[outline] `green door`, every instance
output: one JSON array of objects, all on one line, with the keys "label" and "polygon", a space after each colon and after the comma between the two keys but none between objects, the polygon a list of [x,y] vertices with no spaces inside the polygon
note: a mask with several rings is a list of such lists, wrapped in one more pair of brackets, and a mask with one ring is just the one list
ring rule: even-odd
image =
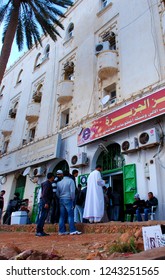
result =
[{"label": "green door", "polygon": [[16,185],[15,192],[18,192],[20,195],[19,199],[20,198],[22,200],[24,196],[24,193],[26,181],[26,177],[25,177],[21,175],[20,175],[17,180]]},{"label": "green door", "polygon": [[123,166],[123,177],[124,183],[123,181],[124,189],[124,204],[134,203],[134,196],[137,191],[136,174],[136,165],[134,164],[130,164],[128,165]]}]

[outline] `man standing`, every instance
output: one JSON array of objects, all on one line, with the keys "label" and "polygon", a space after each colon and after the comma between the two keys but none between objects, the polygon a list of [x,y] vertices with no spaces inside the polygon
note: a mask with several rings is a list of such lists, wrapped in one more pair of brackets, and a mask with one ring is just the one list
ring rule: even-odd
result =
[{"label": "man standing", "polygon": [[102,169],[101,165],[97,165],[94,171],[91,172],[87,180],[87,190],[85,204],[83,216],[83,218],[88,219],[90,223],[96,222],[94,223],[100,222],[104,214],[104,199],[103,188],[101,188],[105,185],[105,181],[101,178],[101,173],[100,173]]},{"label": "man standing", "polygon": [[5,193],[5,190],[2,190],[0,193],[0,225],[1,223],[1,219],[3,211],[4,201],[4,197],[3,197]]},{"label": "man standing", "polygon": [[52,183],[54,180],[54,174],[52,173],[48,173],[47,176],[47,181],[41,183],[41,199],[40,204],[41,210],[39,219],[37,223],[36,233],[37,234],[35,235],[40,237],[50,235],[46,233],[43,230],[45,222],[46,219],[49,211],[53,195],[52,187]]},{"label": "man standing", "polygon": [[78,171],[79,170],[75,169],[72,171],[72,175],[71,173],[70,176],[73,180],[75,184],[75,188],[76,186],[76,178],[78,175]]},{"label": "man standing", "polygon": [[56,175],[56,176],[53,183],[52,182],[53,196],[51,207],[51,215],[50,220],[52,224],[60,222],[59,221],[59,200],[56,194],[57,187],[57,183],[63,179],[63,171],[61,170],[57,170]]},{"label": "man standing", "polygon": [[60,208],[59,230],[59,235],[64,235],[69,234],[69,232],[66,232],[65,219],[66,221],[66,214],[68,217],[69,228],[70,230],[70,235],[81,234],[81,232],[77,231],[74,224],[74,209],[75,191],[75,185],[73,179],[71,178],[70,177],[69,171],[65,170],[67,171],[64,171],[64,179],[57,183],[57,189],[56,193],[58,198],[59,198]]}]

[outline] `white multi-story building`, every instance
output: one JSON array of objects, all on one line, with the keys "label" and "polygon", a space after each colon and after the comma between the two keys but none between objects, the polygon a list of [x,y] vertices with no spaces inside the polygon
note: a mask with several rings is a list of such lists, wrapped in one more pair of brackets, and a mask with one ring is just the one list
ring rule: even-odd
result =
[{"label": "white multi-story building", "polygon": [[159,0],[116,0],[112,1],[96,0],[77,0],[73,6],[66,11],[66,18],[61,20],[66,30],[60,31],[61,37],[55,43],[48,37],[42,37],[43,47],[34,48],[26,53],[12,66],[7,70],[1,85],[0,94],[0,148],[1,152],[0,161],[0,188],[6,190],[5,199],[6,206],[16,190],[20,192],[23,198],[28,198],[30,210],[33,209],[36,185],[43,181],[48,172],[54,172],[58,169],[79,169],[80,183],[85,184],[87,176],[99,162],[103,167],[103,173],[107,185],[120,192],[122,199],[122,207],[133,200],[135,192],[139,193],[141,198],[147,199],[147,193],[151,190],[160,202],[156,214],[158,219],[165,219],[165,155],[165,43],[165,1]]}]

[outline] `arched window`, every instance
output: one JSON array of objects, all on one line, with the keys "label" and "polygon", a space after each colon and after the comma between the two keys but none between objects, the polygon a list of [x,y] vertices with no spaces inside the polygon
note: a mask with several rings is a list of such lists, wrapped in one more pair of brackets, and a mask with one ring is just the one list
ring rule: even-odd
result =
[{"label": "arched window", "polygon": [[67,38],[68,40],[73,37],[74,24],[72,23],[70,23],[67,30]]},{"label": "arched window", "polygon": [[44,54],[45,54],[45,58],[49,58],[50,49],[50,45],[48,44],[45,49]]},{"label": "arched window", "polygon": [[97,160],[97,164],[99,164],[103,167],[103,171],[107,170],[111,170],[121,168],[124,164],[124,158],[122,154],[121,153],[121,148],[119,144],[115,143],[113,143],[106,147],[106,149],[102,151]]},{"label": "arched window", "polygon": [[3,95],[3,93],[5,86],[2,86],[2,89],[0,91],[0,99]]},{"label": "arched window", "polygon": [[16,84],[18,84],[22,82],[22,74],[23,70],[22,68],[18,75],[17,79]]},{"label": "arched window", "polygon": [[56,175],[57,170],[63,170],[61,171],[68,170],[69,170],[69,168],[68,164],[66,160],[63,160],[61,161],[57,164],[53,170],[53,174]]},{"label": "arched window", "polygon": [[40,66],[41,62],[41,53],[38,53],[38,54],[35,61],[34,68],[35,69]]}]

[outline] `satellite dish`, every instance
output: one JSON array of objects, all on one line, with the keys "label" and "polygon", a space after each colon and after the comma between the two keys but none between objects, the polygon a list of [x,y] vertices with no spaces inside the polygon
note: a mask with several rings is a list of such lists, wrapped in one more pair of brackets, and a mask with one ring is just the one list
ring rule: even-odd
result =
[{"label": "satellite dish", "polygon": [[30,172],[31,167],[28,167],[24,170],[23,175],[24,176],[25,176],[29,174]]},{"label": "satellite dish", "polygon": [[7,176],[5,175],[3,175],[0,179],[0,183],[1,185],[5,184],[7,180]]},{"label": "satellite dish", "polygon": [[108,95],[104,96],[101,100],[101,104],[103,105],[107,104],[110,99],[110,95]]}]

